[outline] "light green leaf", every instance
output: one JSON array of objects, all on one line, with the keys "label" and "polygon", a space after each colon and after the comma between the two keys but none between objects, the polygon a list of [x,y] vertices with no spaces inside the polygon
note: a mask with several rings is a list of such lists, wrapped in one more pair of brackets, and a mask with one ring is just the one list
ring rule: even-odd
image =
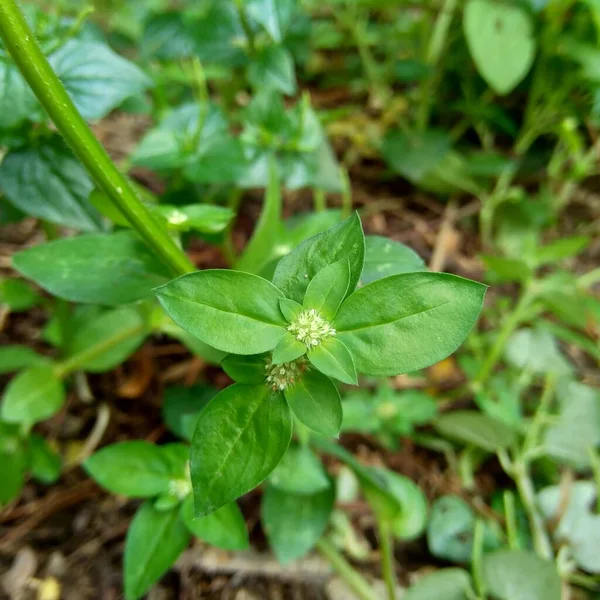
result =
[{"label": "light green leaf", "polygon": [[142,37],[139,42],[140,51],[144,57],[168,60],[190,57],[194,55],[195,44],[186,15],[179,11],[166,11],[152,16],[146,21]]},{"label": "light green leaf", "polygon": [[45,362],[47,359],[40,355],[27,346],[15,345],[7,345],[0,347],[0,374],[4,374],[13,372]]},{"label": "light green leaf", "polygon": [[518,441],[518,432],[503,422],[476,411],[458,410],[439,415],[433,422],[434,428],[442,435],[467,445],[473,445],[489,452],[495,452],[500,449],[509,447]]},{"label": "light green leaf", "polygon": [[332,512],[335,499],[335,491],[334,486],[311,495],[295,495],[284,492],[272,486],[268,486],[263,496],[261,508],[261,519],[271,546],[279,562],[284,565],[303,556],[309,552],[323,534]]},{"label": "light green leaf", "polygon": [[194,204],[183,206],[175,206],[162,204],[158,208],[159,213],[166,219],[168,228],[177,231],[183,232],[192,230],[207,234],[215,234],[223,232],[232,220],[234,215],[230,208],[215,205],[203,204]]},{"label": "light green leaf", "polygon": [[43,437],[33,433],[29,438],[28,442],[29,462],[29,469],[33,478],[43,483],[48,484],[54,483],[60,477],[61,469],[61,457],[51,448]]},{"label": "light green leaf", "polygon": [[368,235],[365,239],[366,246],[364,267],[361,280],[364,285],[382,278],[401,273],[424,271],[427,270],[425,263],[411,248],[399,242],[382,236]]},{"label": "light green leaf", "polygon": [[333,323],[340,339],[349,349],[359,373],[377,376],[388,376],[411,372],[427,367],[451,354],[464,340],[476,321],[481,309],[486,288],[481,284],[452,275],[436,273],[408,273],[391,276],[374,282],[358,290],[343,303]]},{"label": "light green leaf", "polygon": [[273,281],[286,297],[297,302],[302,303],[309,284],[315,275],[328,265],[341,260],[348,260],[350,267],[350,282],[348,286],[348,294],[352,293],[356,287],[362,272],[364,260],[364,237],[359,217],[356,213],[349,218],[325,231],[306,240],[278,263],[274,276]]},{"label": "light green leaf", "polygon": [[235,382],[249,385],[264,383],[266,378],[266,357],[264,354],[256,355],[240,355],[230,354],[220,363],[223,369]]},{"label": "light green leaf", "polygon": [[337,437],[340,431],[343,415],[340,396],[336,387],[328,377],[313,369],[309,369],[298,380],[294,385],[285,390],[285,397],[295,416],[305,425],[314,431],[328,437]]},{"label": "light green leaf", "polygon": [[326,339],[320,344],[309,351],[308,356],[310,362],[315,367],[323,374],[351,385],[357,385],[358,383],[356,370],[352,356],[346,346],[336,337],[333,336]]},{"label": "light green leaf", "polygon": [[288,322],[292,322],[299,316],[303,309],[302,305],[292,300],[285,298],[279,300],[280,310]]},{"label": "light green leaf", "polygon": [[116,494],[137,498],[152,497],[168,491],[170,482],[174,475],[172,466],[160,447],[145,441],[137,440],[114,444],[101,449],[84,462],[84,467],[88,474],[104,488]]},{"label": "light green leaf", "polygon": [[58,297],[74,302],[108,305],[126,304],[152,295],[153,288],[166,282],[169,278],[169,273],[156,257],[132,232],[120,232],[113,234],[82,235],[78,237],[61,239],[19,252],[12,257],[13,265],[18,271]]},{"label": "light green leaf", "polygon": [[225,389],[214,398],[201,413],[191,448],[191,474],[194,491],[196,517],[202,517],[245,494],[261,483],[278,464],[289,446],[292,432],[291,414],[282,394],[272,392],[264,385],[249,385],[235,384]]},{"label": "light green leaf", "polygon": [[468,600],[476,595],[472,590],[471,579],[468,573],[462,569],[456,568],[443,569],[427,574],[415,584],[409,588],[402,598],[405,600],[440,600],[440,591],[443,590],[444,600]]},{"label": "light green leaf", "polygon": [[536,374],[554,373],[558,375],[568,375],[573,371],[570,364],[560,351],[555,338],[548,330],[524,328],[514,332],[506,344],[505,355],[507,362],[520,369],[526,369]]},{"label": "light green leaf", "polygon": [[576,256],[589,246],[591,239],[587,236],[567,236],[545,245],[536,248],[534,259],[537,266],[558,262],[562,260]]},{"label": "light green leaf", "polygon": [[284,335],[279,342],[273,351],[272,360],[273,364],[279,364],[293,361],[304,355],[307,351],[307,348],[305,344],[297,340],[295,336],[286,331]]},{"label": "light green leaf", "polygon": [[190,494],[181,505],[181,517],[189,531],[198,538],[216,547],[227,550],[243,550],[249,547],[248,533],[245,520],[238,506],[235,502],[228,503],[209,515],[199,518],[194,518],[194,505],[193,498]]},{"label": "light green leaf", "polygon": [[26,450],[19,435],[18,427],[0,421],[0,473],[2,473],[2,485],[0,485],[0,507],[2,507],[19,495],[24,483],[25,473],[28,466],[27,455]]},{"label": "light green leaf", "polygon": [[284,492],[291,494],[314,494],[332,485],[319,458],[307,447],[303,445],[291,444],[282,460],[270,476],[269,481],[272,486]]},{"label": "light green leaf", "polygon": [[533,23],[528,13],[517,4],[498,2],[491,0],[468,0],[464,8],[463,26],[470,52],[480,74],[498,94],[504,95],[510,92],[522,81],[529,71],[535,58],[536,42],[533,33]]},{"label": "light green leaf", "polygon": [[279,42],[283,41],[287,28],[291,25],[292,18],[296,8],[297,0],[248,0],[245,4],[249,16],[266,30],[274,41]]},{"label": "light green leaf", "polygon": [[30,425],[48,418],[57,413],[63,405],[65,397],[64,386],[55,374],[52,366],[41,364],[29,368],[21,372],[11,380],[5,390],[0,407],[0,418],[9,423],[21,423]]},{"label": "light green leaf", "polygon": [[510,282],[514,281],[519,282],[526,282],[533,274],[533,269],[528,265],[526,261],[515,258],[508,258],[496,256],[491,256],[483,255],[481,258],[487,270],[500,282]]},{"label": "light green leaf", "polygon": [[9,62],[0,57],[0,129],[4,130],[14,128],[18,126],[25,121],[33,121],[37,122],[43,120],[43,112],[35,96],[14,63]]},{"label": "light green leaf", "polygon": [[14,206],[30,215],[61,225],[87,231],[100,230],[101,216],[88,200],[94,185],[85,170],[62,141],[53,139],[37,146],[9,152],[0,165],[0,185],[4,193],[4,198]]},{"label": "light green leaf", "polygon": [[217,392],[214,388],[202,385],[196,385],[192,387],[183,387],[175,386],[169,387],[165,390],[162,411],[163,420],[172,432],[186,440],[191,441],[195,430],[197,421],[200,413]]},{"label": "light green leaf", "polygon": [[147,500],[137,511],[128,530],[125,542],[124,563],[124,583],[126,600],[137,600],[143,596],[155,582],[159,580],[174,563],[189,543],[190,535],[180,517],[179,510],[159,511]]},{"label": "light green leaf", "polygon": [[113,109],[119,106],[125,99],[138,94],[152,86],[152,81],[135,65],[113,52],[109,47],[102,43],[70,39],[49,57],[49,61],[84,118],[91,120],[97,120],[103,118]]},{"label": "light green leaf", "polygon": [[249,65],[248,76],[249,80],[256,89],[267,86],[279,92],[289,95],[295,94],[297,89],[293,58],[289,50],[281,46],[272,45],[262,49]]},{"label": "light green leaf", "polygon": [[340,306],[347,294],[350,281],[350,268],[348,260],[344,259],[326,266],[313,277],[309,284],[304,297],[303,304],[304,308],[309,309],[315,309],[321,316],[330,321],[334,318]]},{"label": "light green leaf", "polygon": [[0,280],[0,305],[4,305],[12,312],[23,312],[41,303],[42,297],[27,283],[19,279],[12,278],[8,279]]},{"label": "light green leaf", "polygon": [[483,576],[487,591],[495,598],[499,600],[561,600],[561,580],[553,562],[545,560],[531,552],[504,550],[500,550],[483,556]]},{"label": "light green leaf", "polygon": [[284,334],[285,323],[279,308],[279,299],[284,296],[273,284],[255,275],[242,272],[218,269],[196,272],[184,275],[155,290],[161,304],[169,316],[181,327],[207,344],[222,351],[245,355],[262,353],[273,349]]},{"label": "light green leaf", "polygon": [[94,357],[81,363],[81,369],[90,372],[102,372],[110,370],[125,361],[143,342],[147,333],[144,321],[139,311],[132,307],[126,306],[106,311],[97,316],[93,315],[88,319],[82,322],[74,332],[67,351],[70,356],[84,352],[94,353]]}]

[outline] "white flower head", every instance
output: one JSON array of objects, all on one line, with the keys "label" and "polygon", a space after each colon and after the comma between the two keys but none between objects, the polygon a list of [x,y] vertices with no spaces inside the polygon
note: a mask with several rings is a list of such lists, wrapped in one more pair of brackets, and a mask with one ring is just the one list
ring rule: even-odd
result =
[{"label": "white flower head", "polygon": [[295,336],[297,340],[305,344],[308,349],[318,346],[323,341],[329,337],[336,335],[336,330],[314,309],[302,310],[294,321],[288,326],[288,330]]}]

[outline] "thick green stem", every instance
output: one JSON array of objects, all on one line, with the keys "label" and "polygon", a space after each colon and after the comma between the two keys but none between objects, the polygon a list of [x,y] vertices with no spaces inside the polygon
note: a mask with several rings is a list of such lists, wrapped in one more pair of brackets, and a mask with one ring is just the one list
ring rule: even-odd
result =
[{"label": "thick green stem", "polygon": [[483,567],[482,563],[483,559],[484,543],[484,522],[480,519],[476,519],[473,536],[472,559],[472,574],[478,599],[485,598],[485,585],[483,573]]},{"label": "thick green stem", "polygon": [[175,275],[183,274],[195,270],[183,251],[174,244],[162,222],[149,212],[139,199],[126,177],[119,171],[80,114],[41,50],[32,31],[19,10],[14,0],[0,0],[0,35],[8,51],[41,104],[76,155],[100,188],[123,214],[145,242],[150,246]]},{"label": "thick green stem", "polygon": [[389,600],[396,600],[396,579],[394,565],[393,543],[392,534],[389,521],[382,517],[378,516],[377,519],[379,543],[380,543],[382,575],[384,579]]},{"label": "thick green stem", "polygon": [[319,551],[329,562],[347,584],[354,592],[360,600],[381,600],[369,584],[344,558],[338,551],[332,543],[324,538],[317,542],[316,546]]}]

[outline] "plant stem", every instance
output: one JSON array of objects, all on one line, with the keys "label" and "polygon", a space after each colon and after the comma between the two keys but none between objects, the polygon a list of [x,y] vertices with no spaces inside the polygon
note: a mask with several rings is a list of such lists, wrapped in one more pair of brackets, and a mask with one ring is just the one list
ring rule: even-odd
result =
[{"label": "plant stem", "polygon": [[321,189],[314,189],[313,192],[313,200],[315,212],[324,212],[326,209],[326,197],[325,192]]},{"label": "plant stem", "polygon": [[491,374],[510,336],[522,321],[535,296],[530,283],[525,286],[520,298],[511,314],[504,323],[493,346],[482,365],[473,383],[476,387],[481,388]]},{"label": "plant stem", "polygon": [[162,222],[146,209],[126,177],[120,172],[78,111],[63,85],[44,56],[34,34],[21,13],[14,0],[0,0],[0,35],[8,51],[39,101],[71,148],[99,187],[125,216],[138,233],[175,275],[184,274],[195,269],[185,254],[174,244]]},{"label": "plant stem", "polygon": [[146,326],[145,324],[141,324],[120,331],[119,333],[105,339],[101,342],[91,346],[56,365],[54,370],[57,377],[61,379],[78,370],[94,359],[111,349],[118,344],[143,331]]},{"label": "plant stem", "polygon": [[319,551],[330,563],[342,578],[361,600],[381,600],[366,580],[348,563],[331,542],[324,538],[317,542],[316,546]]},{"label": "plant stem", "polygon": [[389,521],[377,514],[377,519],[378,535],[380,544],[382,573],[385,583],[389,600],[396,600],[396,579],[394,566],[393,543],[391,530]]},{"label": "plant stem", "polygon": [[521,453],[521,457],[526,460],[530,453],[538,446],[543,428],[547,420],[554,391],[556,380],[554,375],[548,374],[545,379],[543,391],[536,411],[526,433]]},{"label": "plant stem", "polygon": [[503,495],[506,526],[507,535],[509,547],[511,550],[515,550],[519,549],[519,544],[518,539],[514,496],[512,492],[508,490],[506,490]]},{"label": "plant stem", "polygon": [[482,566],[484,538],[484,524],[481,519],[477,519],[474,527],[472,553],[472,574],[474,583],[478,598],[485,598],[485,586],[483,574],[483,566]]}]

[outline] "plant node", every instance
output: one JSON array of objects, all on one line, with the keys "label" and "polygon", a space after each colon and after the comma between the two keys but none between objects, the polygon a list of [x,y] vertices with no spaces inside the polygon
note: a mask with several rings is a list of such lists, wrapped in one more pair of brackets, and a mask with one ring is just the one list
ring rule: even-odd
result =
[{"label": "plant node", "polygon": [[288,330],[295,336],[297,340],[305,344],[309,349],[319,345],[323,341],[329,337],[336,334],[335,329],[314,309],[302,311],[294,321],[288,326]]}]

